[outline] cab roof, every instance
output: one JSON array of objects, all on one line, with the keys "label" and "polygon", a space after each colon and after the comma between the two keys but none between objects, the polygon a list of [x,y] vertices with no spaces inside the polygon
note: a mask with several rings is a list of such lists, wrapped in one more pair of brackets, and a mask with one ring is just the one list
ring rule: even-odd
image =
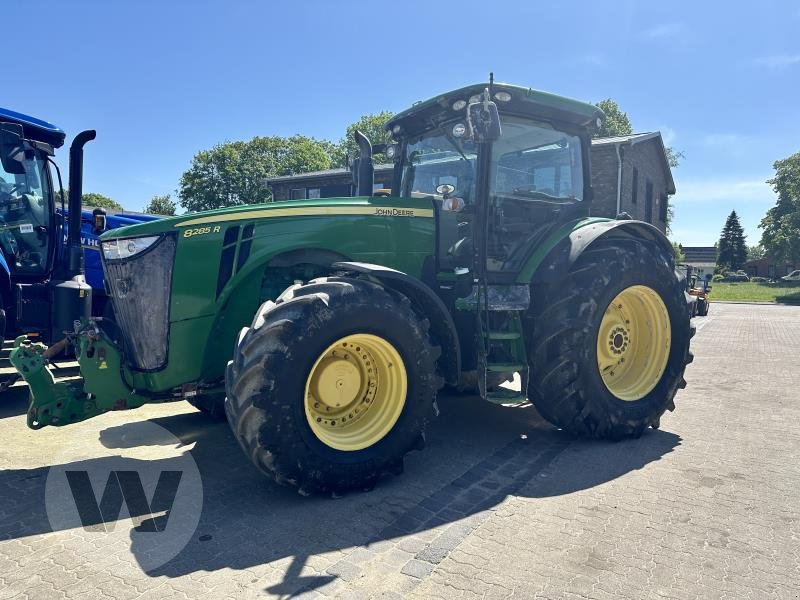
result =
[{"label": "cab roof", "polygon": [[[493,83],[494,95],[501,91],[510,94],[511,99],[505,102],[495,100],[501,113],[510,113],[555,120],[582,127],[595,126],[598,118],[603,119],[604,113],[597,107],[588,103],[531,88],[502,83]],[[469,101],[472,96],[482,93],[489,83],[478,83],[450,91],[417,103],[408,109],[396,115],[386,123],[385,128],[390,132],[398,123],[409,134],[457,117],[459,112],[452,110],[453,103],[459,100]]]},{"label": "cab roof", "polygon": [[61,147],[64,143],[66,135],[64,131],[55,125],[46,121],[37,118],[4,108],[0,108],[0,122],[7,122],[17,124],[23,126],[23,134],[26,139],[48,143],[55,148]]}]

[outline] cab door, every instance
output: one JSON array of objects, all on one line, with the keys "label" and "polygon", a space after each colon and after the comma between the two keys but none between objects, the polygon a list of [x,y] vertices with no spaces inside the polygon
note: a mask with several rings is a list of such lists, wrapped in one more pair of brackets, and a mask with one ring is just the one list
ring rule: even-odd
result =
[{"label": "cab door", "polygon": [[54,246],[55,220],[52,187],[46,157],[38,150],[26,146],[24,165],[24,173],[10,173],[0,165],[0,248],[14,276],[22,280],[40,280],[48,277],[52,268]]}]

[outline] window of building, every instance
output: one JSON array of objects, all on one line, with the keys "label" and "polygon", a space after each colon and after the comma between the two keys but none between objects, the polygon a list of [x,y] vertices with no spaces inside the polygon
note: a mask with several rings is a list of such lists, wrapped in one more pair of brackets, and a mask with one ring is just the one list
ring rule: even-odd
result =
[{"label": "window of building", "polygon": [[661,194],[659,200],[660,203],[659,206],[661,222],[662,221],[666,223],[668,218],[668,204],[669,200],[667,194]]},{"label": "window of building", "polygon": [[647,181],[646,185],[645,208],[645,219],[648,223],[652,223],[653,217],[653,185],[651,181]]},{"label": "window of building", "polygon": [[305,188],[294,188],[290,190],[290,199],[293,200],[305,199],[305,192],[306,192]]},{"label": "window of building", "polygon": [[318,199],[321,197],[320,194],[320,188],[309,188],[307,191],[307,198],[310,199]]},{"label": "window of building", "polygon": [[636,204],[638,200],[638,169],[634,166],[632,177],[632,185],[631,200],[633,204]]}]

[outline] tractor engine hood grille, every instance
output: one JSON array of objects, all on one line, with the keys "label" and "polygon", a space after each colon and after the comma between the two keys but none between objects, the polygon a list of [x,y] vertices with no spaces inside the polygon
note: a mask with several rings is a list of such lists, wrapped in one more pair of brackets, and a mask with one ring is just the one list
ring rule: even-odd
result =
[{"label": "tractor engine hood grille", "polygon": [[171,292],[171,283],[176,245],[175,235],[166,235],[145,250],[129,258],[110,260],[104,257],[103,264],[106,285],[113,304],[115,319],[121,330],[128,360],[137,368],[144,371],[158,370],[166,365],[169,333],[169,304]]}]

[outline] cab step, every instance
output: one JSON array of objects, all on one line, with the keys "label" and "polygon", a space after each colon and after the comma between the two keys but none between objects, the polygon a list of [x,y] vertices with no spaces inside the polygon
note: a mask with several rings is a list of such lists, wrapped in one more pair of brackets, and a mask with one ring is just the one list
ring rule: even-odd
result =
[{"label": "cab step", "polygon": [[530,305],[530,287],[526,285],[487,285],[484,292],[484,287],[475,285],[469,295],[456,300],[456,309],[463,310],[514,311],[527,311]]},{"label": "cab step", "polygon": [[494,404],[507,405],[518,405],[528,401],[527,397],[524,393],[503,388],[499,388],[488,392],[486,396],[486,400]]},{"label": "cab step", "polygon": [[518,372],[523,371],[527,369],[527,365],[519,363],[490,363],[486,365],[487,370],[491,372]]},{"label": "cab step", "polygon": [[488,335],[490,340],[516,340],[521,338],[521,334],[519,332],[501,331],[490,331]]}]

